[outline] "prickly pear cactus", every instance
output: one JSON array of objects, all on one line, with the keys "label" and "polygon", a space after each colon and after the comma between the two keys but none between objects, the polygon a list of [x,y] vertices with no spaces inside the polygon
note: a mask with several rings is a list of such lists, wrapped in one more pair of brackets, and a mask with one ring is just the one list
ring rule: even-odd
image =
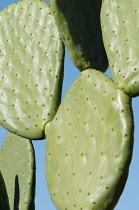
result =
[{"label": "prickly pear cactus", "polygon": [[9,6],[0,13],[0,124],[10,131],[27,138],[34,139],[42,139],[45,137],[44,132],[44,127],[47,122],[53,119],[59,105],[61,96],[61,89],[63,77],[63,63],[64,51],[63,44],[59,36],[58,30],[53,17],[50,12],[49,4],[39,0],[25,0]]},{"label": "prickly pear cactus", "polygon": [[134,97],[139,95],[139,67],[138,63],[139,57],[139,47],[138,49],[139,42],[138,35],[139,21],[139,17],[138,12],[139,4],[137,0],[132,1],[127,5],[125,1],[115,0],[103,0],[102,3],[101,20],[103,37],[104,43],[108,57],[110,67],[114,79],[117,84],[117,87],[121,89],[129,95]]},{"label": "prickly pear cactus", "polygon": [[70,57],[72,61],[76,66],[81,71],[88,68],[92,68],[100,70],[104,72],[108,66],[107,58],[103,44],[101,29],[100,22],[100,16],[101,0],[91,1],[93,0],[86,0],[88,1],[80,0],[73,1],[67,0],[50,0],[50,6],[56,22],[58,26],[59,31],[63,41],[68,51]]},{"label": "prickly pear cactus", "polygon": [[47,136],[46,171],[47,183],[51,197],[58,210],[69,210],[73,209],[88,210],[102,210],[107,209],[112,210],[116,204],[123,190],[128,174],[129,165],[131,160],[133,140],[133,124],[131,102],[131,98],[122,91],[116,88],[116,87],[112,80],[102,73],[95,70],[90,69],[82,72],[72,85],[66,95],[56,115],[52,121],[47,123],[45,128]]},{"label": "prickly pear cactus", "polygon": [[10,210],[9,205],[8,197],[7,192],[5,185],[5,183],[3,177],[1,173],[1,170],[0,172],[0,209],[3,210]]},{"label": "prickly pear cactus", "polygon": [[33,210],[35,209],[34,205],[35,183],[35,166],[34,151],[30,140],[26,139],[25,139],[14,134],[9,133],[3,143],[2,147],[0,151],[0,170],[4,180],[8,196],[9,203],[10,207],[11,210],[13,209],[26,210]]}]

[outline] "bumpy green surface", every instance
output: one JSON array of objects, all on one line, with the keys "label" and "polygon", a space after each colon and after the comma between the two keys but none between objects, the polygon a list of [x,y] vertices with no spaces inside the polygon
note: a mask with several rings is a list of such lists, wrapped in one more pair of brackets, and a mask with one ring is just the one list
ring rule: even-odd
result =
[{"label": "bumpy green surface", "polygon": [[113,81],[101,72],[90,69],[89,70],[83,71],[70,88],[63,101],[54,119],[46,125],[47,140],[46,169],[47,183],[52,199],[58,210],[69,210],[73,209],[88,210],[112,210],[116,204],[121,194],[127,179],[129,166],[132,154],[133,138],[133,123],[131,103],[131,99],[123,91],[116,89]]},{"label": "bumpy green surface", "polygon": [[102,37],[100,22],[100,16],[101,0],[86,0],[88,1],[80,0],[73,1],[67,0],[50,0],[50,6],[59,30],[61,36],[68,51],[70,57],[72,61],[77,67],[81,71],[90,67],[96,69],[100,70],[104,72],[107,68],[108,64],[107,63],[107,57],[104,48],[103,44]]},{"label": "bumpy green surface", "polygon": [[36,139],[40,139],[44,138],[44,125],[49,121],[53,119],[59,105],[61,96],[61,89],[63,73],[63,59],[64,53],[63,44],[59,37],[59,34],[53,18],[50,13],[50,9],[48,4],[38,0],[19,2],[8,7],[0,13],[0,124],[10,131],[27,138]]},{"label": "bumpy green surface", "polygon": [[[14,134],[9,133],[3,143],[2,147],[0,151],[0,170],[1,172],[6,186],[8,197],[10,208],[11,210],[16,209],[18,209],[17,207],[18,205],[20,210],[34,210],[34,205],[35,183],[35,168],[34,151],[30,140],[26,139],[25,139]],[[14,199],[15,197],[15,201],[14,203]]]},{"label": "bumpy green surface", "polygon": [[102,30],[103,35],[104,43],[107,53],[112,74],[114,79],[117,84],[118,88],[122,89],[131,96],[135,96],[139,95],[139,62],[138,64],[139,58],[139,40],[138,36],[139,34],[138,30],[139,26],[139,2],[136,0],[131,1],[128,5],[126,1],[116,0],[103,0],[101,16]]},{"label": "bumpy green surface", "polygon": [[1,170],[0,172],[0,209],[3,210],[10,210],[9,205],[8,197],[5,184],[3,177],[1,173]]}]

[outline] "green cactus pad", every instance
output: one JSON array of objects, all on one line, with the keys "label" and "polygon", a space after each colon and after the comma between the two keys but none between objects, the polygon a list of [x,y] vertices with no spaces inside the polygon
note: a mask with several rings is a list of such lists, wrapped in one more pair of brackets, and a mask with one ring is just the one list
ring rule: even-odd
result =
[{"label": "green cactus pad", "polygon": [[88,0],[87,1],[81,0],[72,1],[68,0],[50,0],[50,6],[56,22],[58,26],[59,31],[63,41],[68,51],[70,58],[77,68],[81,71],[88,68],[92,68],[100,70],[104,72],[107,69],[108,65],[107,57],[105,51],[103,44],[102,37],[100,22],[100,16],[101,0],[94,0],[96,1]]},{"label": "green cactus pad", "polygon": [[49,4],[39,0],[26,1],[28,0],[11,5],[5,9],[0,14],[0,124],[10,131],[17,134],[30,139],[41,139],[45,138],[44,133],[44,127],[47,122],[53,119],[59,105],[61,97],[61,89],[63,77],[63,68],[64,50],[62,41],[60,39],[59,34],[52,15],[50,13]]},{"label": "green cactus pad", "polygon": [[8,197],[6,188],[5,183],[3,177],[1,173],[1,170],[0,173],[0,209],[3,210],[10,210],[9,205]]},{"label": "green cactus pad", "polygon": [[5,182],[10,208],[12,210],[16,205],[16,210],[18,205],[19,209],[20,210],[32,210],[36,207],[34,207],[35,184],[35,160],[33,147],[30,140],[26,139],[25,139],[14,134],[9,133],[3,143],[2,147],[0,151],[0,170],[2,174],[3,178]]},{"label": "green cactus pad", "polygon": [[102,6],[101,17],[102,30],[104,43],[108,57],[110,67],[114,79],[117,84],[117,87],[123,90],[130,96],[134,97],[139,95],[139,66],[138,62],[139,58],[139,50],[138,46],[139,44],[139,40],[138,36],[139,34],[138,29],[139,27],[138,2],[137,0],[133,1],[128,4],[124,1],[117,0],[113,1],[109,0],[103,0]]},{"label": "green cactus pad", "polygon": [[116,204],[124,188],[128,174],[129,165],[131,160],[133,143],[133,120],[131,104],[131,98],[122,91],[116,88],[115,85],[111,79],[99,71],[89,69],[82,72],[70,88],[62,102],[57,113],[52,121],[48,123],[45,128],[47,135],[46,172],[48,189],[49,189],[52,199],[58,210],[69,210],[73,209],[84,210],[102,210],[107,209],[112,210]]}]

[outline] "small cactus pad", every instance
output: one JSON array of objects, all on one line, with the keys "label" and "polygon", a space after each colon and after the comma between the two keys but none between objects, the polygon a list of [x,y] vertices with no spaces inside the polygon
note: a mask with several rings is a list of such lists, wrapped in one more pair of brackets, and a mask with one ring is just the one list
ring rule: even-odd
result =
[{"label": "small cactus pad", "polygon": [[107,69],[108,65],[107,57],[105,51],[103,44],[101,29],[100,22],[100,16],[101,0],[86,0],[88,1],[80,0],[72,0],[74,1],[66,0],[50,0],[50,6],[59,30],[59,32],[66,47],[68,51],[70,58],[77,68],[81,71],[88,68],[92,68],[100,70],[104,72]]},{"label": "small cactus pad", "polygon": [[127,179],[129,165],[131,160],[133,143],[133,120],[131,104],[131,98],[122,91],[115,88],[115,85],[111,79],[99,71],[89,69],[82,72],[70,88],[62,102],[57,113],[52,121],[48,123],[45,127],[47,135],[46,172],[48,188],[50,192],[52,199],[58,210],[69,210],[73,209],[84,210],[102,210],[107,209],[112,210],[116,204],[121,194]]},{"label": "small cactus pad", "polygon": [[35,184],[35,160],[33,147],[30,140],[26,139],[23,138],[11,133],[9,133],[3,143],[2,147],[0,151],[0,170],[2,175],[5,182],[6,187],[7,191],[10,208],[11,210],[15,209],[24,210],[32,210],[36,207],[34,207]]},{"label": "small cactus pad", "polygon": [[64,49],[62,41],[60,39],[58,31],[53,17],[50,13],[50,8],[47,3],[39,0],[26,1],[28,0],[10,5],[0,13],[0,124],[11,132],[15,133],[29,139],[41,139],[45,138],[44,133],[44,127],[47,122],[53,119],[59,105],[61,98],[61,89],[63,78],[63,69]]},{"label": "small cactus pad", "polygon": [[124,1],[118,0],[112,1],[114,0],[103,0],[102,6],[101,17],[102,30],[104,43],[108,57],[110,67],[114,79],[117,84],[118,88],[122,89],[130,96],[134,97],[139,95],[139,46],[139,37],[138,39],[139,33],[138,29],[139,27],[139,9],[138,0],[134,0],[128,4]]},{"label": "small cactus pad", "polygon": [[0,172],[0,209],[3,210],[10,210],[9,205],[8,197],[6,188],[4,180],[2,176],[1,171]]}]

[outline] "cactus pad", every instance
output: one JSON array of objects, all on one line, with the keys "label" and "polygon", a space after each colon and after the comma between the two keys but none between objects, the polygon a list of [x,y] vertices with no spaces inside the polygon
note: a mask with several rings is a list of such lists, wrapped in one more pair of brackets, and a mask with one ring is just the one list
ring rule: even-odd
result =
[{"label": "cactus pad", "polygon": [[56,22],[58,26],[59,31],[63,41],[68,51],[70,57],[72,61],[79,70],[83,70],[88,68],[92,68],[100,70],[104,72],[108,66],[107,58],[103,44],[102,37],[100,22],[100,16],[101,0],[94,0],[96,1],[88,0],[87,1],[81,0],[72,1],[68,0],[50,0],[50,6]]},{"label": "cactus pad", "polygon": [[139,7],[138,0],[134,0],[128,4],[124,1],[117,0],[113,1],[109,0],[103,0],[102,6],[101,17],[102,30],[104,43],[108,57],[110,67],[114,79],[117,84],[118,88],[122,89],[129,95],[133,97],[139,95],[139,66],[138,62],[139,58],[139,47],[138,49],[139,41],[138,36],[139,20],[138,9]]},{"label": "cactus pad", "polygon": [[50,9],[48,4],[42,1],[36,0],[29,1],[25,0],[11,5],[5,9],[0,14],[0,125],[12,132],[27,138],[34,139],[44,139],[44,127],[47,122],[53,119],[59,105],[61,98],[61,88],[63,77],[63,63],[64,51],[63,44],[59,37],[59,34],[52,15],[50,13]]},{"label": "cactus pad", "polygon": [[47,123],[45,127],[47,135],[46,172],[48,189],[51,195],[52,199],[58,210],[69,210],[73,209],[88,210],[102,210],[107,209],[112,210],[116,204],[124,188],[128,174],[129,165],[131,160],[133,141],[133,120],[131,104],[131,98],[122,91],[116,88],[112,80],[102,73],[95,70],[89,69],[82,72],[78,78],[73,83],[62,102],[57,113],[52,121]]},{"label": "cactus pad", "polygon": [[3,143],[2,147],[0,151],[0,170],[2,175],[5,182],[10,208],[11,210],[14,209],[19,209],[17,208],[18,206],[20,210],[24,209],[25,210],[34,209],[34,205],[35,183],[35,168],[34,151],[30,140],[26,139],[25,139],[14,134],[9,133]]}]

